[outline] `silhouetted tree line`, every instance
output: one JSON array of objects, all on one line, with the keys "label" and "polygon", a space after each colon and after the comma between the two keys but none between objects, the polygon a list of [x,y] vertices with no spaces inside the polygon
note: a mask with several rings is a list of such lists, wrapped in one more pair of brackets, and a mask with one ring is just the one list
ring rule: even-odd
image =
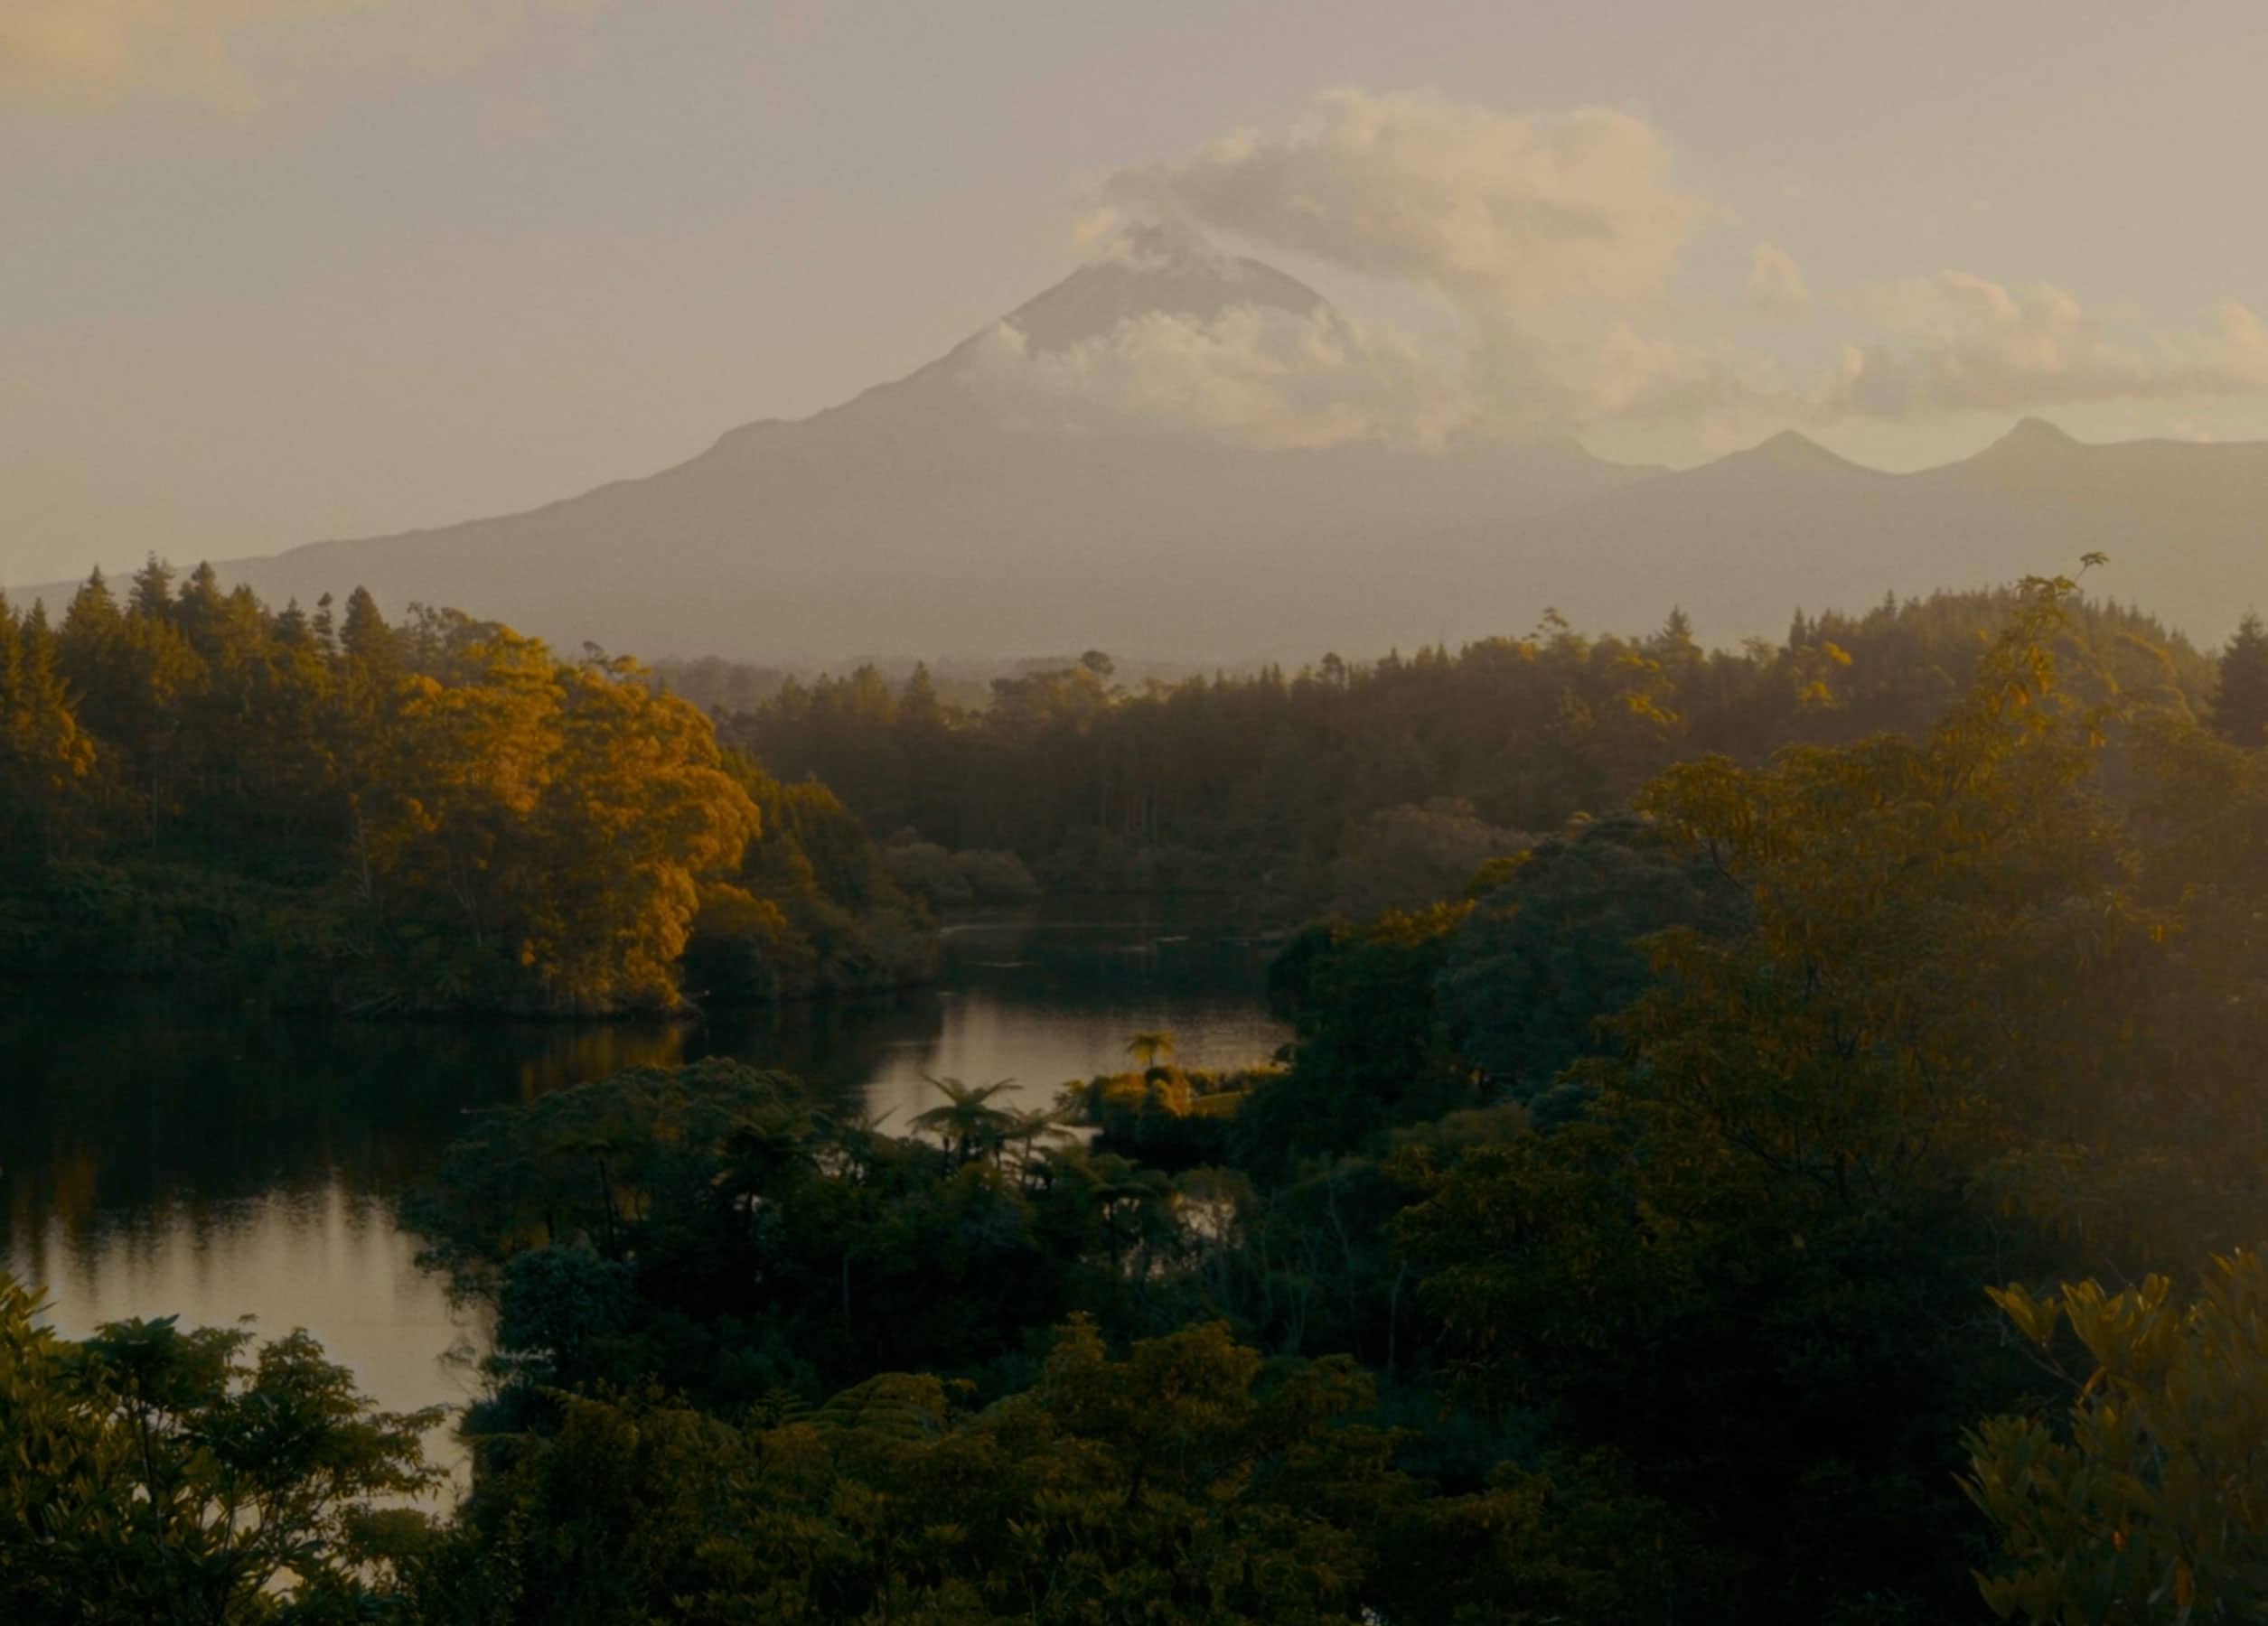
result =
[{"label": "silhouetted tree line", "polygon": [[[2015,596],[1988,592],[1887,602],[1862,614],[1795,615],[1783,641],[1704,650],[1679,613],[1646,638],[1589,637],[1551,616],[1532,634],[1353,664],[1329,655],[1309,668],[1129,687],[1114,684],[1107,657],[995,681],[989,705],[976,710],[943,702],[923,669],[895,687],[871,668],[808,684],[791,680],[764,704],[722,719],[722,734],[790,780],[811,774],[831,787],[878,836],[1015,853],[1048,885],[1062,891],[1171,888],[1240,892],[1289,918],[1335,906],[1351,914],[1395,893],[1420,895],[1474,846],[1511,851],[1579,811],[1610,813],[1671,763],[1713,752],[1754,762],[1789,743],[1842,743],[1884,731],[1918,734],[1962,693]],[[2083,685],[2163,696],[2204,715],[2214,688],[2213,663],[2140,610],[2097,603],[2078,607],[2066,639]]]},{"label": "silhouetted tree line", "polygon": [[764,995],[906,980],[926,964],[926,931],[854,820],[818,786],[783,787],[717,743],[705,715],[647,687],[635,663],[593,655],[570,662],[501,626],[421,607],[390,625],[367,593],[274,612],[202,565],[180,583],[154,559],[120,598],[97,572],[61,617],[0,612],[0,967],[215,977],[282,1001],[365,1010],[502,1009],[582,1014],[675,1005],[687,945],[701,936],[706,974],[736,991]]}]

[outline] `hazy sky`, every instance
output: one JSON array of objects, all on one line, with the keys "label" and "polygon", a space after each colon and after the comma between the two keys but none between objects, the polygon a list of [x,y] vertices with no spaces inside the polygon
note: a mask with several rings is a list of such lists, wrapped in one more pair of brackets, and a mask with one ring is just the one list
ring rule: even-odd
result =
[{"label": "hazy sky", "polygon": [[[1885,467],[1961,455],[2038,412],[2085,437],[2268,435],[2268,12],[2256,0],[1720,0],[1720,4],[762,4],[758,0],[0,0],[0,580],[71,575],[145,544],[189,556],[443,522],[567,494],[684,459],[731,425],[805,414],[933,358],[1069,271],[1113,220],[1164,220],[1303,275],[1354,316],[1356,336],[1321,357],[1294,334],[1151,334],[1050,384],[1187,402],[1232,381],[1276,437],[1562,428],[1607,454],[1690,462],[1801,426],[1840,451]],[[1328,415],[1261,416],[1332,371]]]}]

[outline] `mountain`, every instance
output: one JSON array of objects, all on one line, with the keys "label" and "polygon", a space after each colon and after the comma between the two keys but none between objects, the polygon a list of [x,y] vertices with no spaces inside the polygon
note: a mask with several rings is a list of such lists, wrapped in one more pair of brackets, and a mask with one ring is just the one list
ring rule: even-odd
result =
[{"label": "mountain", "polygon": [[1627,627],[1654,603],[1680,603],[1707,636],[1781,632],[1792,609],[1861,608],[1884,595],[2003,584],[2025,575],[2076,572],[2087,552],[2109,555],[2109,567],[2088,577],[2089,589],[2140,603],[2204,642],[2222,640],[2249,603],[2268,603],[2268,444],[2202,444],[2154,440],[2091,445],[2033,417],[1969,459],[1905,474],[1869,470],[1791,433],[1694,470],[1669,474],[1539,517],[1520,530],[1524,566],[1560,596],[1557,605],[1579,625]]},{"label": "mountain", "polygon": [[[247,583],[273,603],[367,585],[390,612],[413,601],[456,605],[576,648],[586,640],[649,656],[717,652],[777,661],[839,658],[851,651],[995,654],[1072,646],[1206,662],[1265,652],[1311,652],[1318,640],[1359,649],[1434,636],[1439,607],[1400,580],[1410,533],[1532,514],[1651,474],[1598,461],[1570,440],[1420,453],[1369,444],[1319,450],[1260,450],[1162,432],[1075,436],[1003,428],[964,386],[962,372],[989,329],[926,367],[805,420],[744,425],[686,463],[522,513],[380,537],[314,543],[268,557],[216,562],[224,584]],[[1058,354],[1139,317],[1163,314],[1202,323],[1244,306],[1335,322],[1320,294],[1269,266],[1134,238],[1002,319],[1034,353]],[[32,589],[54,602],[69,588]]]},{"label": "mountain", "polygon": [[[1551,605],[1589,628],[1643,629],[1681,603],[1704,638],[1779,632],[1790,612],[2072,567],[2091,548],[2113,556],[2105,590],[2141,599],[2199,637],[2219,639],[2248,601],[2268,602],[2268,561],[2256,533],[2268,510],[2268,445],[2082,444],[2032,419],[1973,459],[1910,475],[1870,471],[1792,433],[1682,473],[1607,463],[1566,437],[1406,449],[1370,441],[1279,450],[1136,427],[1074,434],[1005,422],[970,386],[971,369],[1000,346],[1045,365],[1069,366],[1156,317],[1203,327],[1237,312],[1298,323],[1324,341],[1345,330],[1320,294],[1279,270],[1150,236],[1130,238],[923,368],[811,417],[739,426],[688,463],[526,512],[388,537],[323,542],[219,566],[275,603],[368,585],[390,612],[414,601],[455,605],[576,648],[586,640],[652,657],[716,653],[784,665],[875,653],[995,656],[1067,646],[1196,662],[1382,650],[1527,629]],[[31,589],[59,606],[69,587]]]}]

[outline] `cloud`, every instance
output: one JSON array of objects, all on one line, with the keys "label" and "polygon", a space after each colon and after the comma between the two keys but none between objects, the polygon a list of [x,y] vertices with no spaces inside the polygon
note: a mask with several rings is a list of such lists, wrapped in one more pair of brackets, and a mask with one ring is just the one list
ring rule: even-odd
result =
[{"label": "cloud", "polygon": [[586,14],[604,0],[5,0],[0,6],[0,93],[70,97],[155,92],[244,112],[326,83],[373,73],[447,73],[464,70],[548,16]]},{"label": "cloud", "polygon": [[1569,414],[1579,427],[1608,423],[1688,423],[1733,427],[1757,415],[1785,414],[1794,399],[1772,359],[1748,351],[1730,340],[1700,342],[1644,332],[1628,323],[1616,323],[1595,346],[1562,359],[1559,367]]},{"label": "cloud", "polygon": [[[1178,161],[1123,170],[1108,178],[1084,240],[1105,259],[1154,273],[1211,258],[1223,238],[1443,296],[1457,317],[1454,333],[1427,338],[1336,313],[1237,305],[1212,313],[1144,314],[1068,345],[1052,345],[1005,325],[971,350],[961,380],[1009,423],[1073,432],[1128,425],[1193,428],[1259,445],[1316,445],[1360,439],[1429,446],[1462,437],[1559,428],[1700,386],[1710,367],[1620,326],[1601,337],[1603,312],[1652,299],[1712,207],[1672,187],[1670,148],[1643,120],[1601,108],[1517,117],[1429,97],[1343,89],[1317,93],[1287,130],[1228,134]],[[1602,315],[1571,320],[1575,304]]]},{"label": "cloud", "polygon": [[2052,284],[2017,288],[1955,270],[1852,289],[1816,289],[1794,255],[1775,241],[1752,245],[1744,277],[1715,291],[1670,284],[1691,239],[1728,210],[1675,188],[1669,144],[1642,119],[1600,108],[1517,116],[1425,96],[1339,89],[1317,94],[1287,128],[1232,132],[1180,158],[1111,174],[1089,238],[1132,269],[1160,271],[1235,242],[1445,298],[1457,325],[1453,335],[1420,341],[1390,326],[1353,324],[1333,312],[1237,307],[1144,316],[1063,347],[1005,328],[973,354],[969,382],[1007,418],[1036,427],[1185,426],[1266,445],[1314,445],[1359,438],[1434,445],[1457,437],[1626,425],[1705,426],[1713,434],[1864,418],[1917,420],[1974,410],[2019,412],[2074,403],[2221,396],[2268,388],[2268,329],[2244,305],[2226,304],[2201,328],[2171,332],[2091,307]]},{"label": "cloud", "polygon": [[1626,114],[1595,107],[1552,115],[1513,116],[1426,96],[1339,89],[1317,94],[1290,130],[1273,135],[1244,130],[1211,142],[1183,161],[1120,171],[1104,184],[1105,203],[1119,215],[1183,222],[1366,274],[1426,285],[1462,303],[1532,305],[1569,297],[1631,301],[1657,291],[1710,210],[1701,201],[1671,188],[1669,146],[1647,124]]},{"label": "cloud", "polygon": [[1750,307],[1769,314],[1785,314],[1801,311],[1810,304],[1810,291],[1803,271],[1792,256],[1773,243],[1760,241],[1752,251],[1745,294]]},{"label": "cloud", "polygon": [[2180,333],[2097,317],[2068,291],[2048,284],[2016,290],[1967,272],[1945,271],[1862,291],[1848,302],[1856,314],[1880,331],[1881,338],[1845,344],[1837,377],[1818,405],[1823,415],[1909,419],[1973,409],[2010,410],[2085,402],[2231,395],[2268,387],[2268,333],[2254,313],[2233,301],[2220,306],[2212,326]]},{"label": "cloud", "polygon": [[1453,349],[1430,349],[1393,331],[1352,322],[1326,309],[1308,313],[1240,304],[1206,319],[1159,312],[1127,317],[1108,332],[1051,349],[1036,345],[1011,322],[998,323],[970,347],[958,380],[1010,429],[1073,434],[1193,430],[1241,444],[1278,448],[1327,445],[1359,440],[1436,446],[1477,424],[1487,405],[1468,381],[1466,355]]}]

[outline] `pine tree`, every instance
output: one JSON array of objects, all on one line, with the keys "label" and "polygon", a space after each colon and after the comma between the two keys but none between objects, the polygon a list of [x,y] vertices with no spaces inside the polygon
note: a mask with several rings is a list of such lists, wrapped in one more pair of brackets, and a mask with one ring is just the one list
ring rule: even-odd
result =
[{"label": "pine tree", "polygon": [[384,670],[393,667],[398,652],[398,640],[368,590],[358,585],[347,600],[341,634],[342,643],[350,659],[372,669]]},{"label": "pine tree", "polygon": [[2268,632],[2258,615],[2248,612],[2222,656],[2211,720],[2216,733],[2235,743],[2248,747],[2268,746]]},{"label": "pine tree", "polygon": [[19,621],[0,600],[0,827],[16,825],[18,857],[39,850],[52,855],[73,826],[74,805],[80,785],[94,766],[94,743],[79,727],[68,687],[58,668],[55,641],[42,603]]},{"label": "pine tree", "polygon": [[156,620],[169,620],[173,600],[173,570],[153,553],[147,556],[144,566],[133,578],[132,609],[137,616]]},{"label": "pine tree", "polygon": [[81,635],[106,640],[117,625],[121,616],[102,571],[98,565],[78,591],[65,614],[61,632],[66,640]]},{"label": "pine tree", "polygon": [[217,574],[208,561],[200,563],[180,587],[176,600],[176,621],[201,657],[211,661],[215,656],[223,639],[223,629],[228,614],[227,603],[218,586]]},{"label": "pine tree", "polygon": [[275,618],[274,632],[276,641],[289,649],[301,649],[313,648],[313,638],[307,617],[295,596],[288,601],[286,609]]},{"label": "pine tree", "polygon": [[902,687],[898,697],[896,711],[898,724],[904,729],[925,730],[942,726],[943,708],[932,675],[925,662],[918,663]]}]

